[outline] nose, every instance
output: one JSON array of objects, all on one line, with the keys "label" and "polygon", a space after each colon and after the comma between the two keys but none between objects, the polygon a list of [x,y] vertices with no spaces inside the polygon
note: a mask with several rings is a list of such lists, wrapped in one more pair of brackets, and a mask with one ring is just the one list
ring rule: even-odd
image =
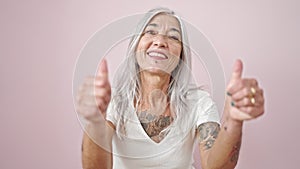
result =
[{"label": "nose", "polygon": [[167,47],[168,46],[167,41],[165,35],[159,34],[157,34],[153,39],[153,45],[159,47]]}]

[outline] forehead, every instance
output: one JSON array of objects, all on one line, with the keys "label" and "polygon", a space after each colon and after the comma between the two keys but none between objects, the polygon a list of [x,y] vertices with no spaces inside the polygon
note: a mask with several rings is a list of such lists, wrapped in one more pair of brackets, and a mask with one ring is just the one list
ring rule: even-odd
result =
[{"label": "forehead", "polygon": [[160,27],[164,26],[165,27],[171,27],[176,28],[180,30],[180,25],[177,19],[173,16],[166,14],[159,14],[155,16],[149,21],[148,25],[154,23],[158,25]]}]

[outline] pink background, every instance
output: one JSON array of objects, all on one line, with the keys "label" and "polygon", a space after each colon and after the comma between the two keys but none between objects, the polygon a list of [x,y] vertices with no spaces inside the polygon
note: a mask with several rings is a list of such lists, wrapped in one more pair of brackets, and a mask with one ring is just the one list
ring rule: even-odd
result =
[{"label": "pink background", "polygon": [[47,169],[59,168],[64,169],[81,169],[80,151],[82,131],[73,108],[72,95],[72,76],[77,57],[81,49],[90,36],[97,30],[113,20],[126,16],[147,11],[148,9],[159,6],[166,6],[176,11],[206,34],[216,48],[224,67],[226,78],[230,77],[232,63],[236,58],[240,58],[244,61],[245,67],[244,76],[258,78],[261,86],[265,88],[266,104],[266,113],[263,117],[245,124],[242,149],[237,169],[270,169],[274,168],[291,169],[298,168],[300,146],[297,143],[300,136],[298,129],[300,114],[297,108],[300,92],[299,73],[300,54],[299,50],[300,28],[300,3],[296,0],[277,1],[271,0],[262,1],[258,0],[246,1],[237,0],[217,1],[185,1],[163,0],[143,1],[139,0],[131,1],[83,1],[73,0],[65,1],[1,0],[0,5],[0,71],[1,75],[0,92],[0,105],[1,109],[0,118],[0,168],[10,169],[27,168],[36,169],[40,168]]}]

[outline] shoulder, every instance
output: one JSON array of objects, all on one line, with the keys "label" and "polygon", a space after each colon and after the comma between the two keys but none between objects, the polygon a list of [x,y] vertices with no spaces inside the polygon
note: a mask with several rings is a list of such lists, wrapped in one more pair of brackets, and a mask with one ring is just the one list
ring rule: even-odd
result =
[{"label": "shoulder", "polygon": [[189,88],[187,93],[186,96],[187,101],[192,105],[189,106],[199,106],[203,108],[205,107],[209,107],[214,104],[213,100],[212,99],[210,93],[204,90],[199,87],[193,85]]},{"label": "shoulder", "polygon": [[211,96],[210,95],[207,91],[204,90],[200,87],[198,87],[193,85],[189,87],[186,95],[187,99],[199,99],[207,97]]},{"label": "shoulder", "polygon": [[190,108],[191,113],[194,114],[195,118],[197,121],[196,123],[198,127],[201,124],[208,122],[215,122],[219,123],[220,118],[219,115],[218,111],[217,106],[213,100],[209,92],[208,92],[204,90],[199,87],[194,87],[190,88],[187,94],[187,97],[188,105]]}]

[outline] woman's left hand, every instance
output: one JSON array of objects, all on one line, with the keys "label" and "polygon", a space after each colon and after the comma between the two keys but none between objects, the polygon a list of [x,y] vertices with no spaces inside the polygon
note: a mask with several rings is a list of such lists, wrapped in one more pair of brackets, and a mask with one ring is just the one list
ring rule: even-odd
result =
[{"label": "woman's left hand", "polygon": [[227,95],[225,109],[231,119],[241,121],[248,120],[256,118],[260,116],[264,113],[264,102],[263,90],[259,87],[256,79],[242,78],[243,65],[241,60],[237,60],[234,65],[233,72],[229,83],[227,87]]}]

